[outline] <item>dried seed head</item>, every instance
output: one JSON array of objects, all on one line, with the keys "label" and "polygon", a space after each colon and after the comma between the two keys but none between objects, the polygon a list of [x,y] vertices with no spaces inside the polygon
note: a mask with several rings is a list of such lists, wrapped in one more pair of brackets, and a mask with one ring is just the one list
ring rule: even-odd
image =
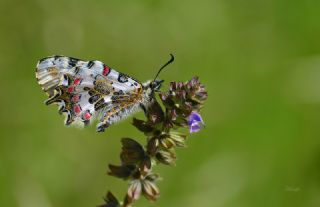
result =
[{"label": "dried seed head", "polygon": [[143,195],[149,200],[154,201],[159,197],[160,193],[159,189],[158,188],[155,183],[146,179],[142,181],[143,191]]},{"label": "dried seed head", "polygon": [[[193,111],[199,111],[203,103],[203,101],[207,99],[207,93],[205,90],[204,86],[200,83],[198,78],[194,77],[189,81],[184,83],[182,82],[170,82],[170,88],[168,92],[164,92],[159,95],[163,103],[166,108],[166,112],[167,122],[172,124],[177,126],[188,127],[188,118]],[[170,127],[170,124],[166,125]]]},{"label": "dried seed head", "polygon": [[156,154],[155,156],[157,160],[158,161],[163,164],[170,165],[175,165],[176,157],[176,155],[174,151],[172,150],[168,151],[170,150],[159,150]]},{"label": "dried seed head", "polygon": [[141,194],[142,189],[142,185],[140,180],[133,180],[132,182],[131,180],[130,186],[129,186],[127,194],[130,200],[131,199],[133,201],[138,200]]},{"label": "dried seed head", "polygon": [[120,204],[116,197],[109,191],[104,199],[105,203],[105,204],[100,205],[97,207],[120,207]]},{"label": "dried seed head", "polygon": [[128,179],[134,172],[136,168],[134,165],[128,165],[118,166],[109,164],[109,171],[108,173],[109,175],[124,179]]},{"label": "dried seed head", "polygon": [[130,138],[122,138],[121,143],[122,141],[122,151],[120,155],[121,160],[123,165],[133,165],[138,163],[139,162],[143,161],[146,155],[144,150],[142,146],[136,141]]}]

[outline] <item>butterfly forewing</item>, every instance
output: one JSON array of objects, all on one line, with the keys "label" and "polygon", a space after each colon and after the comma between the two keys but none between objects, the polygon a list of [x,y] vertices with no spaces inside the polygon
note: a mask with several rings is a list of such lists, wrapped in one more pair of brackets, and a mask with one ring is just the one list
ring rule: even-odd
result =
[{"label": "butterfly forewing", "polygon": [[68,125],[76,121],[80,121],[87,124],[94,118],[98,118],[100,122],[98,125],[98,130],[101,131],[112,123],[122,119],[134,111],[138,109],[140,101],[142,97],[142,84],[136,80],[109,67],[100,61],[85,61],[74,58],[62,56],[52,56],[40,60],[37,65],[36,72],[36,76],[39,84],[49,97],[45,104],[57,103],[59,107],[59,112],[67,114],[66,124]]}]

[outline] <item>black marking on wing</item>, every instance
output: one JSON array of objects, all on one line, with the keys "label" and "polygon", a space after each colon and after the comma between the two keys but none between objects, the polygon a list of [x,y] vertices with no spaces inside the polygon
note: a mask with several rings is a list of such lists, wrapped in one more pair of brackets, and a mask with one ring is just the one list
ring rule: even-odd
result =
[{"label": "black marking on wing", "polygon": [[65,80],[67,80],[68,87],[70,84],[71,86],[71,81],[72,81],[70,77],[68,76],[70,75],[64,74],[63,76]]},{"label": "black marking on wing", "polygon": [[94,90],[89,90],[88,94],[91,96],[95,95],[96,93],[96,91]]},{"label": "black marking on wing", "polygon": [[91,105],[92,104],[98,101],[101,97],[101,95],[97,94],[92,96],[91,96],[88,101]]},{"label": "black marking on wing", "polygon": [[65,57],[60,55],[55,55],[54,58],[54,60],[56,60],[61,57]]},{"label": "black marking on wing", "polygon": [[103,108],[108,106],[109,104],[104,101],[104,99],[100,99],[94,106],[96,112],[97,111]]},{"label": "black marking on wing", "polygon": [[95,64],[94,61],[89,61],[87,65],[87,66],[89,69]]},{"label": "black marking on wing", "polygon": [[124,95],[124,92],[121,90],[117,91],[112,94],[115,96]]},{"label": "black marking on wing", "polygon": [[118,80],[121,84],[122,83],[128,82],[128,78],[127,75],[123,74],[124,73],[119,73]]},{"label": "black marking on wing", "polygon": [[78,74],[80,71],[80,67],[76,67],[75,70],[75,74]]},{"label": "black marking on wing", "polygon": [[77,63],[79,60],[79,59],[71,57],[70,56],[68,64],[72,67],[75,67]]},{"label": "black marking on wing", "polygon": [[45,60],[49,58],[47,57],[45,57],[39,60],[39,64]]},{"label": "black marking on wing", "polygon": [[106,124],[103,124],[99,126],[98,125],[97,131],[100,132],[104,132],[106,128],[108,128],[110,125],[108,123],[104,123]]},{"label": "black marking on wing", "polygon": [[49,105],[53,103],[57,103],[63,101],[60,99],[61,93],[62,92],[57,92],[57,93],[46,100],[45,103],[47,105]]},{"label": "black marking on wing", "polygon": [[67,114],[67,118],[65,124],[66,126],[67,124],[67,126],[71,124],[73,121],[71,117],[71,114],[69,113]]}]

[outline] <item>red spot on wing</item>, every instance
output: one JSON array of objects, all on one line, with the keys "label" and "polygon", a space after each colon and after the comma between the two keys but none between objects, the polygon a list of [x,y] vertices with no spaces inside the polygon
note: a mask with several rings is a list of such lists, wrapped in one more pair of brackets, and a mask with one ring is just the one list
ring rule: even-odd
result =
[{"label": "red spot on wing", "polygon": [[73,95],[72,98],[73,103],[74,102],[78,102],[80,99],[81,98],[77,95]]},{"label": "red spot on wing", "polygon": [[83,117],[85,120],[89,120],[91,118],[91,114],[88,112],[86,112],[83,116]]},{"label": "red spot on wing", "polygon": [[72,87],[70,87],[66,90],[70,93],[72,93],[74,90],[74,88]]},{"label": "red spot on wing", "polygon": [[81,81],[81,78],[76,78],[73,83],[75,85],[79,85]]},{"label": "red spot on wing", "polygon": [[104,65],[103,75],[106,76],[108,75],[110,71],[110,67],[109,67],[106,65]]},{"label": "red spot on wing", "polygon": [[78,114],[79,113],[81,112],[81,107],[79,105],[75,105],[77,106],[74,106],[74,112]]}]

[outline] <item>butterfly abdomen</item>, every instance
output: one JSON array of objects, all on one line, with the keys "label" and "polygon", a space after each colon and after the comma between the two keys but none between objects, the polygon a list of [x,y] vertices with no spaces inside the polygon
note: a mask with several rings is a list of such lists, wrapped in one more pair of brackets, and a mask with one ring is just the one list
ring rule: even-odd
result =
[{"label": "butterfly abdomen", "polygon": [[137,103],[133,103],[128,105],[125,105],[113,108],[105,112],[103,117],[101,117],[101,121],[97,126],[97,130],[100,132],[104,131],[104,129],[113,124],[127,118],[128,117],[134,113],[140,111],[141,109],[138,102]]}]

